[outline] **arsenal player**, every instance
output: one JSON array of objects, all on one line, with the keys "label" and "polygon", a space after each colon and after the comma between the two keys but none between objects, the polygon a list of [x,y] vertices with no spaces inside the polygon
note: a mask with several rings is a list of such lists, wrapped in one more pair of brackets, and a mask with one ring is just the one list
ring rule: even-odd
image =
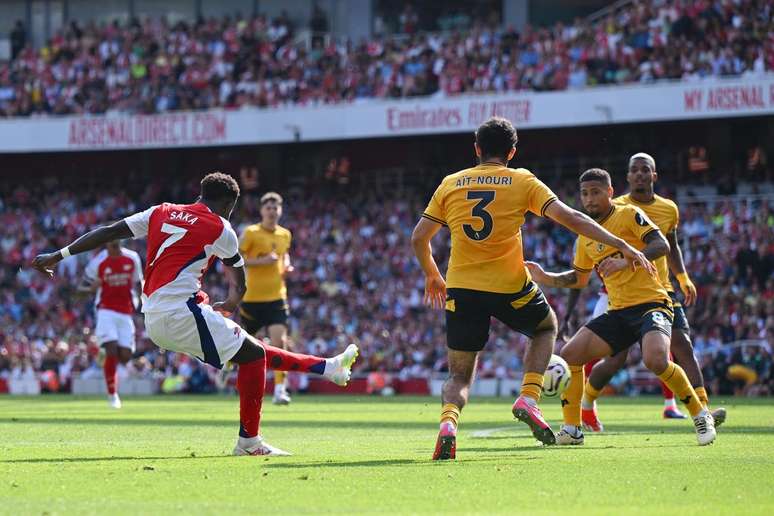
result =
[{"label": "arsenal player", "polygon": [[112,241],[89,262],[85,270],[85,278],[77,290],[90,292],[96,290],[96,327],[95,332],[98,344],[104,348],[106,355],[103,367],[110,407],[121,408],[121,401],[117,391],[118,386],[116,373],[118,363],[126,364],[130,360],[135,348],[135,327],[133,319],[142,287],[143,280],[141,259],[137,253],[121,246],[118,241]]}]

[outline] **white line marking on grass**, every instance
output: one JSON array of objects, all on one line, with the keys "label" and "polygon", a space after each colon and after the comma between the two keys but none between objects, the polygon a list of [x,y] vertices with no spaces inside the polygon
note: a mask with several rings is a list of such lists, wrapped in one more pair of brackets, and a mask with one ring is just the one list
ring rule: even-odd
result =
[{"label": "white line marking on grass", "polygon": [[476,438],[487,438],[491,436],[496,433],[502,432],[508,430],[513,431],[517,428],[512,425],[507,427],[501,427],[486,429],[475,431],[471,433],[471,437]]}]

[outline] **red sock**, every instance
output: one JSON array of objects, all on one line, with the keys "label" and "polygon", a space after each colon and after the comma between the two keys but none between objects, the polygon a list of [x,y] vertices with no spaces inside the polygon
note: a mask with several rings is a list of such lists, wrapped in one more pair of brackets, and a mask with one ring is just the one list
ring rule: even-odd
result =
[{"label": "red sock", "polygon": [[112,395],[116,393],[117,385],[117,373],[116,375],[118,361],[118,357],[113,355],[106,355],[103,366],[103,370],[108,394]]},{"label": "red sock", "polygon": [[667,400],[674,399],[674,394],[669,388],[663,381],[660,381],[661,388],[664,399]]},{"label": "red sock", "polygon": [[259,433],[261,410],[265,387],[266,369],[266,362],[265,357],[248,363],[239,365],[236,384],[240,400],[240,437],[256,437]]},{"label": "red sock", "polygon": [[595,359],[586,363],[584,366],[585,376],[587,379],[590,377],[592,369],[593,369],[594,365],[595,365],[602,360],[600,359]]},{"label": "red sock", "polygon": [[264,343],[263,345],[266,352],[267,365],[271,370],[308,372],[323,375],[325,368],[326,360],[320,357],[290,352]]}]

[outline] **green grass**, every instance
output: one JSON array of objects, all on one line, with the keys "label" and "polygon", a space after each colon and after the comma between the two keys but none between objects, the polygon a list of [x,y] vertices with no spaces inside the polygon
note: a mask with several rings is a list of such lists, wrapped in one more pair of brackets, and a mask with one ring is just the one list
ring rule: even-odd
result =
[{"label": "green grass", "polygon": [[[608,433],[588,436],[584,447],[539,447],[522,424],[512,422],[508,400],[474,399],[462,414],[457,462],[434,463],[429,460],[436,436],[439,401],[431,398],[297,397],[291,407],[264,406],[263,431],[269,442],[295,453],[289,458],[230,457],[237,430],[237,401],[235,397],[179,397],[125,398],[122,411],[110,411],[104,399],[70,397],[0,398],[0,514],[165,513],[189,514],[339,512],[459,513],[594,514],[774,514],[774,400],[726,400],[730,416],[713,447],[697,447],[691,422],[660,420],[660,399],[601,399],[601,414]],[[558,423],[560,412],[557,401],[547,400],[543,404],[548,419]]]}]

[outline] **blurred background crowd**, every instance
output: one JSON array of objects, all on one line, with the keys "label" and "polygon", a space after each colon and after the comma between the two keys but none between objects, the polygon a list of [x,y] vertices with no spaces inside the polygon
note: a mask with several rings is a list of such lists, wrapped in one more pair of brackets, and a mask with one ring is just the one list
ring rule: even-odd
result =
[{"label": "blurred background crowd", "polygon": [[396,2],[374,16],[372,34],[363,40],[331,37],[327,12],[316,4],[302,36],[286,11],[274,18],[265,15],[208,17],[171,22],[164,18],[143,17],[102,23],[71,20],[38,48],[29,44],[23,24],[19,21],[10,34],[11,60],[0,67],[0,114],[7,116],[100,113],[152,113],[217,107],[231,109],[354,102],[370,99],[489,92],[562,90],[608,84],[645,83],[665,79],[691,81],[707,77],[735,76],[754,77],[774,69],[774,0],[749,0],[711,2],[704,0],[652,0],[627,3],[606,15],[520,30],[503,26],[498,15],[483,9],[466,9],[453,2],[442,12],[423,13],[408,2]]},{"label": "blurred background crowd", "polygon": [[[297,350],[322,355],[332,355],[352,340],[360,344],[363,358],[357,365],[357,372],[379,372],[401,378],[426,378],[447,368],[443,315],[422,306],[423,277],[410,249],[410,233],[432,190],[430,179],[426,187],[406,187],[397,192],[308,184],[286,195],[286,214],[281,222],[295,235],[291,255],[296,270],[287,276],[291,310],[290,334]],[[37,253],[57,249],[100,222],[114,220],[164,200],[191,202],[198,190],[196,177],[173,185],[157,180],[124,192],[105,194],[106,186],[97,184],[90,189],[69,190],[55,176],[40,184],[3,188],[0,204],[0,377],[40,375],[47,390],[66,390],[74,374],[102,376],[93,332],[94,318],[92,298],[79,297],[75,290],[88,255],[63,260],[52,282],[26,266]],[[698,303],[688,310],[696,350],[716,393],[747,386],[728,376],[729,367],[741,363],[755,372],[755,392],[766,393],[773,389],[771,374],[774,333],[774,208],[769,201],[736,199],[713,202],[682,203],[680,236],[687,267],[698,288]],[[160,351],[145,335],[138,315],[138,352],[121,374],[168,379],[168,388],[204,392],[213,390],[212,370],[184,356]],[[525,256],[556,271],[569,267],[574,236],[545,219],[530,217],[523,229]],[[507,378],[519,375],[525,340],[496,322],[479,367],[479,378]],[[241,199],[232,221],[237,231],[259,220],[257,196],[248,193]],[[583,323],[592,311],[598,290],[593,286],[584,291],[577,314],[570,322],[571,329]],[[225,283],[217,265],[205,278],[204,287],[214,301],[225,296]],[[575,180],[548,184],[572,205],[577,197]],[[549,290],[547,295],[561,320],[565,318],[567,291]],[[434,252],[442,265],[448,257],[448,234],[445,229],[434,241]],[[125,243],[145,257],[144,241]],[[754,340],[762,345],[742,347],[730,344]],[[305,190],[318,192],[314,197],[302,194]]]},{"label": "blurred background crowd", "polygon": [[[309,16],[302,19],[280,9],[263,15],[254,7],[277,2],[251,2],[253,13],[226,15],[221,12],[243,0],[69,2],[46,2],[41,31],[29,0],[27,22],[18,21],[8,33],[8,59],[0,60],[0,117],[20,117],[77,114],[150,114],[181,110],[277,108],[287,106],[369,102],[376,99],[496,92],[549,91],[721,77],[754,78],[774,72],[774,0],[656,0],[615,2],[593,15],[567,16],[573,4],[506,0],[447,0],[440,2],[372,0],[371,10],[351,16],[372,24],[364,38],[333,29],[346,17],[325,10],[336,2],[309,2]],[[329,356],[355,340],[364,351],[355,371],[403,379],[442,376],[446,368],[444,317],[422,306],[423,277],[410,249],[410,232],[440,178],[471,160],[469,135],[261,145],[232,148],[4,155],[0,196],[0,392],[11,377],[39,381],[47,392],[69,391],[74,377],[101,379],[100,354],[94,338],[94,301],[76,292],[88,255],[63,260],[52,282],[27,267],[35,254],[60,248],[85,231],[163,201],[192,202],[202,173],[219,168],[238,177],[245,191],[232,221],[237,231],[259,220],[257,198],[268,189],[281,191],[286,201],[283,224],[294,233],[291,255],[296,269],[288,277],[291,337],[297,350]],[[695,346],[712,392],[758,394],[774,393],[772,370],[774,329],[774,168],[768,161],[774,128],[766,117],[532,130],[517,154],[516,165],[526,164],[567,202],[577,206],[576,175],[588,166],[619,167],[622,149],[653,151],[665,175],[657,190],[681,203],[680,239],[688,270],[699,290],[698,303],[687,310]],[[155,379],[165,391],[209,392],[215,389],[213,370],[189,358],[160,350],[148,340],[138,313],[137,352],[119,376]],[[543,219],[529,217],[524,228],[524,256],[555,271],[570,266],[574,236]],[[526,340],[496,323],[479,365],[479,378],[518,378]],[[596,300],[598,284],[584,291],[576,314],[566,314],[566,291],[547,290],[549,300],[571,331],[586,321]],[[89,19],[119,4],[129,9],[140,3],[147,9],[198,5],[198,17],[126,12],[116,18]],[[217,265],[205,278],[204,287],[214,301],[225,296],[224,280]],[[532,13],[518,29],[505,22],[505,9],[527,4]],[[442,269],[450,251],[445,229],[433,244]],[[89,10],[74,16],[52,16],[53,4]],[[632,387],[624,374],[612,383],[624,392]],[[203,14],[201,6],[221,4],[219,14]],[[145,257],[144,242],[125,243]],[[691,185],[699,185],[699,195],[685,194]],[[639,359],[635,348],[630,358],[633,369]]]}]

